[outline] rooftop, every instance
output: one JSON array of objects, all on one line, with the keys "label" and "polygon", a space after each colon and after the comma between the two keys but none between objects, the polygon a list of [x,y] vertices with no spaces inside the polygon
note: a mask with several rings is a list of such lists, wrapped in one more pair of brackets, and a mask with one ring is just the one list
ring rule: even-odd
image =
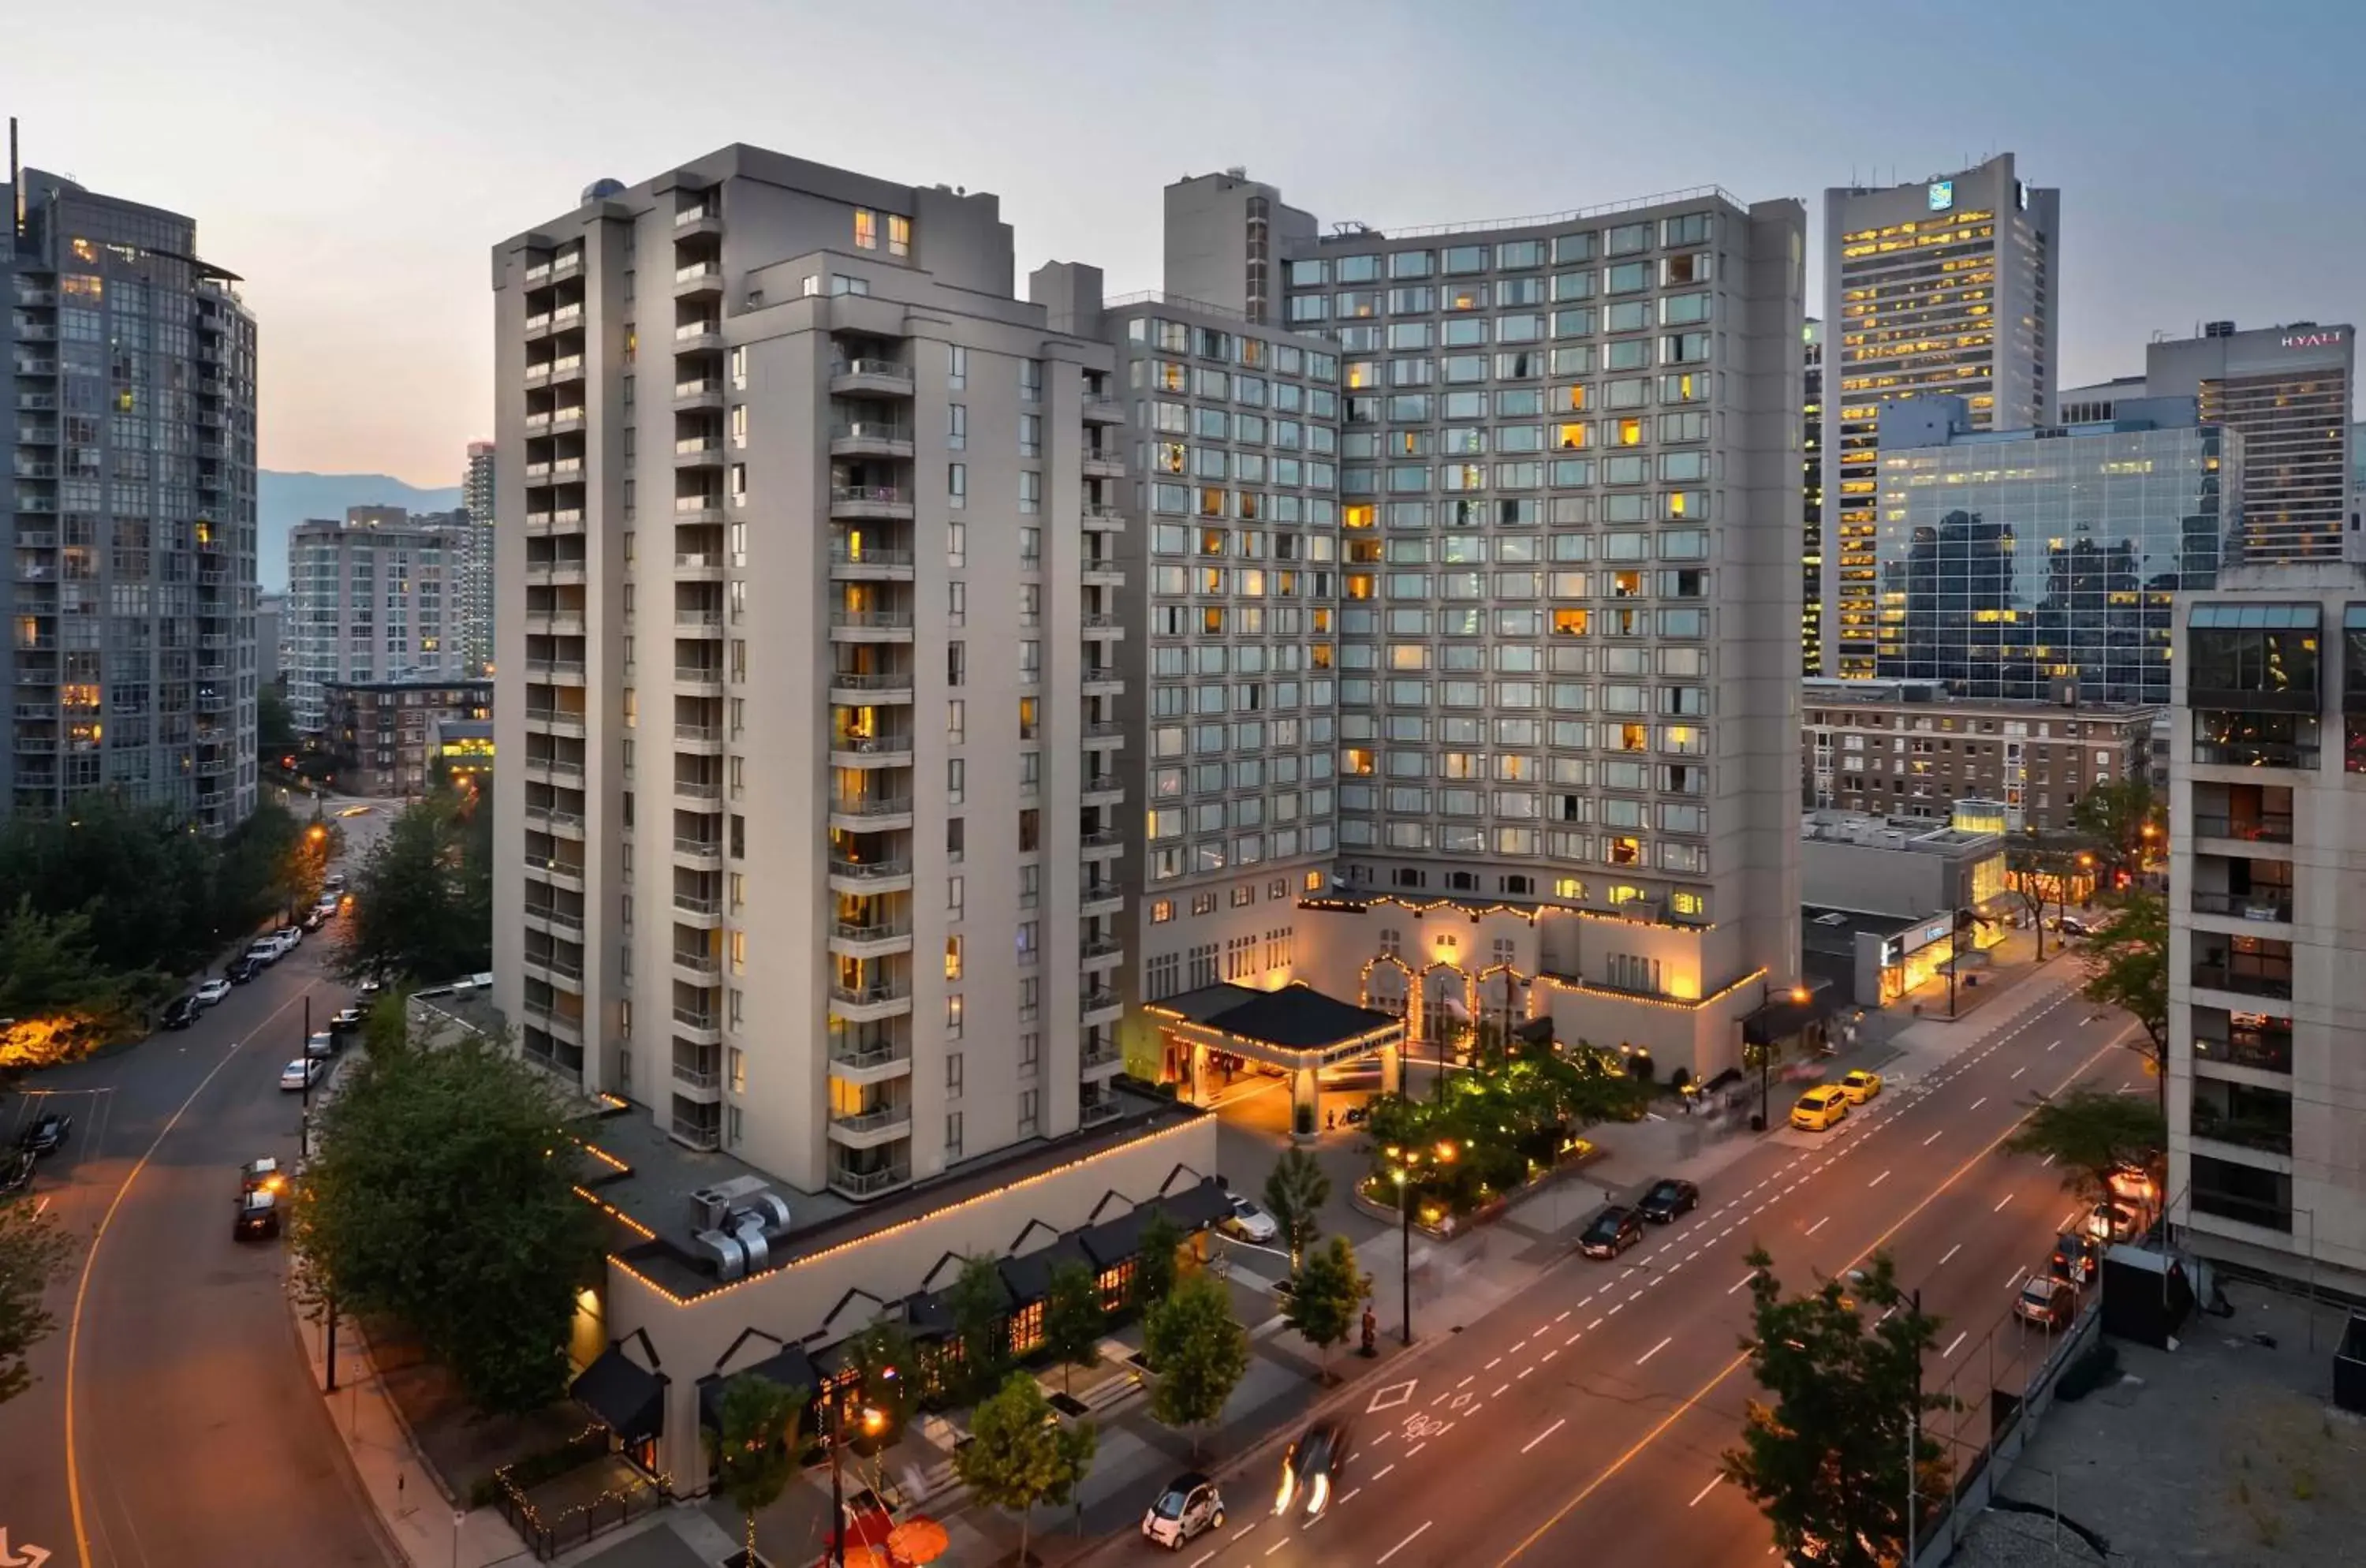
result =
[{"label": "rooftop", "polygon": [[1968,830],[1926,818],[1879,816],[1869,813],[1822,809],[1803,814],[1800,828],[1801,840],[1960,858],[1977,852],[2000,847],[2001,841],[1998,834]]},{"label": "rooftop", "polygon": [[1962,696],[1950,693],[1942,680],[1911,678],[1841,678],[1810,676],[1802,680],[1802,709],[1822,706],[1876,706],[1907,705],[1955,712],[2028,716],[2042,714],[2104,719],[2150,716],[2158,705],[2078,699],[2074,691],[2069,701],[2044,698],[1996,698]]},{"label": "rooftop", "polygon": [[1300,983],[1269,992],[1225,982],[1194,989],[1150,1005],[1153,1010],[1236,1037],[1294,1051],[1315,1051],[1348,1042],[1402,1023],[1394,1015],[1338,1000]]},{"label": "rooftop", "polygon": [[1810,906],[1802,906],[1802,942],[1804,951],[1853,958],[1856,937],[1863,932],[1883,938],[1924,922],[1921,917],[1911,918]]}]

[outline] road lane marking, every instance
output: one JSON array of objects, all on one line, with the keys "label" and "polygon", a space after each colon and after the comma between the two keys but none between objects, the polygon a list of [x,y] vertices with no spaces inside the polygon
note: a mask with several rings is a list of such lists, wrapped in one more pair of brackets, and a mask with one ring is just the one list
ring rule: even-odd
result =
[{"label": "road lane marking", "polygon": [[1583,1337],[1583,1330],[1572,1334],[1565,1343],[1565,1348],[1572,1346]]},{"label": "road lane marking", "polygon": [[1587,1332],[1599,1328],[1609,1314],[1606,1314],[1595,1318],[1587,1327]]},{"label": "road lane marking", "polygon": [[1490,1398],[1500,1397],[1510,1389],[1512,1383],[1508,1382],[1496,1389]]},{"label": "road lane marking", "polygon": [[1868,1190],[1876,1188],[1886,1181],[1892,1173],[1890,1169],[1885,1169],[1882,1173],[1872,1180],[1868,1185]]},{"label": "road lane marking", "polygon": [[1216,1555],[1216,1551],[1212,1549],[1193,1561],[1189,1568],[1201,1568]]},{"label": "road lane marking", "polygon": [[1520,1452],[1524,1454],[1531,1450],[1561,1428],[1566,1423],[1566,1416],[1557,1420],[1525,1445]]},{"label": "road lane marking", "polygon": [[1467,1385],[1473,1381],[1475,1374],[1463,1378],[1456,1386],[1458,1390]]},{"label": "road lane marking", "polygon": [[1414,1540],[1417,1539],[1431,1527],[1431,1521],[1425,1521],[1421,1526],[1378,1559],[1377,1563],[1385,1563]]},{"label": "road lane marking", "polygon": [[1553,1323],[1557,1325],[1565,1320],[1572,1314],[1571,1311],[1565,1310],[1555,1317]]},{"label": "road lane marking", "polygon": [[1968,1329],[1961,1331],[1955,1338],[1943,1354],[1943,1359],[1951,1358],[1955,1351],[1961,1347],[1968,1336]]},{"label": "road lane marking", "polygon": [[1395,1468],[1395,1463],[1391,1462],[1375,1474],[1373,1478],[1376,1483],[1382,1479]]},{"label": "road lane marking", "polygon": [[1628,1303],[1622,1303],[1612,1306],[1605,1316],[1614,1316]]},{"label": "road lane marking", "polygon": [[1827,1215],[1809,1226],[1804,1234],[1808,1236],[1812,1236],[1825,1225],[1829,1223],[1830,1216]]},{"label": "road lane marking", "polygon": [[1977,1111],[1980,1106],[1985,1104],[1989,1097],[1982,1096],[1968,1107],[1966,1111]]},{"label": "road lane marking", "polygon": [[[1265,1555],[1268,1557],[1281,1550],[1289,1544],[1289,1538],[1285,1537],[1275,1541],[1266,1551]],[[1308,1523],[1319,1522],[1320,1515],[1315,1518]]]},{"label": "road lane marking", "polygon": [[[1508,1568],[1663,1437],[1672,1427],[1750,1362],[1747,1354],[1737,1354],[1658,1423],[1573,1493],[1557,1510],[1501,1558],[1497,1568]],[[2026,1118],[2025,1114],[1962,1162],[1954,1171],[1869,1244],[1862,1257],[1879,1249],[1987,1156],[2001,1146]],[[2056,1095],[2121,1046],[2115,1038],[2073,1066],[2052,1092]]]},{"label": "road lane marking", "polygon": [[1944,1267],[1945,1263],[1953,1258],[1961,1249],[1963,1244],[1959,1243],[1950,1248],[1941,1260],[1939,1266]]},{"label": "road lane marking", "polygon": [[2010,1076],[2011,1079],[2018,1079],[2026,1069],[2026,1063],[2022,1066],[2016,1067]]},{"label": "road lane marking", "polygon": [[1944,1134],[1944,1130],[1943,1127],[1922,1141],[1922,1146],[1927,1147]]},{"label": "road lane marking", "polygon": [[1347,1492],[1339,1498],[1339,1503],[1342,1506],[1347,1502],[1353,1500],[1360,1492],[1361,1488],[1358,1487]]},{"label": "road lane marking", "polygon": [[2005,1288],[2009,1291],[2012,1290],[2020,1281],[2026,1271],[2025,1266],[2016,1268],[2016,1269],[2006,1283]]},{"label": "road lane marking", "polygon": [[1717,1486],[1722,1483],[1724,1477],[1720,1474],[1714,1477],[1692,1498],[1686,1506],[1691,1507],[1697,1506]]},{"label": "road lane marking", "polygon": [[2008,1193],[2006,1197],[2000,1200],[1997,1205],[1992,1209],[1992,1213],[2000,1213],[2010,1202],[2011,1194]]},{"label": "road lane marking", "polygon": [[2041,1167],[2050,1167],[2055,1161],[2056,1157],[2056,1154],[2048,1153],[2041,1162]]},{"label": "road lane marking", "polygon": [[1487,1363],[1483,1371],[1491,1371],[1500,1364],[1503,1358],[1499,1356]]},{"label": "road lane marking", "polygon": [[1408,1460],[1417,1456],[1427,1445],[1427,1438],[1408,1451]]},{"label": "road lane marking", "polygon": [[1236,1542],[1256,1528],[1258,1522],[1253,1519],[1233,1534],[1229,1539]]},{"label": "road lane marking", "polygon": [[1533,1366],[1522,1368],[1515,1380],[1524,1379],[1537,1369]]},{"label": "road lane marking", "polygon": [[1757,1271],[1753,1269],[1751,1273],[1747,1274],[1726,1292],[1729,1296],[1737,1292],[1748,1286],[1757,1276]]},{"label": "road lane marking", "polygon": [[1559,1347],[1546,1351],[1539,1364],[1547,1363],[1559,1354]]},{"label": "road lane marking", "polygon": [[1673,1342],[1673,1335],[1664,1338],[1637,1359],[1635,1365],[1639,1366],[1647,1362]]}]

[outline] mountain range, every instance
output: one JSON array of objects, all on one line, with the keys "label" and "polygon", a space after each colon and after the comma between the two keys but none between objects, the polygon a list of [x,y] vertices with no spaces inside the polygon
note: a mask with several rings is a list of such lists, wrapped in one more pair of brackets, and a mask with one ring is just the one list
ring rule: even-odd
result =
[{"label": "mountain range", "polygon": [[459,487],[421,488],[381,474],[329,474],[261,470],[258,474],[257,579],[265,592],[285,592],[288,578],[288,535],[296,524],[310,519],[342,519],[349,506],[360,505],[400,505],[414,513],[451,511],[461,503]]}]

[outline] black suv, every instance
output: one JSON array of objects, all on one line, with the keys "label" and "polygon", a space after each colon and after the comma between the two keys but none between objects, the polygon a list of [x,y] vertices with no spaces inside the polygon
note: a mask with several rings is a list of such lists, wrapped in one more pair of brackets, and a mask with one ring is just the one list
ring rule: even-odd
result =
[{"label": "black suv", "polygon": [[1642,1223],[1634,1210],[1613,1205],[1600,1213],[1580,1236],[1580,1250],[1589,1258],[1612,1258],[1643,1240]]},{"label": "black suv", "polygon": [[20,1136],[19,1148],[37,1156],[51,1154],[61,1148],[72,1126],[72,1117],[63,1113],[52,1111],[39,1115]]},{"label": "black suv", "polygon": [[170,1032],[187,1028],[194,1024],[202,1010],[201,1006],[194,996],[186,995],[175,998],[164,1008],[161,1020],[162,1027]]},{"label": "black suv", "polygon": [[1643,1220],[1659,1224],[1671,1224],[1681,1215],[1696,1208],[1699,1199],[1698,1188],[1692,1182],[1675,1179],[1662,1179],[1653,1183],[1644,1197],[1636,1204],[1636,1212]]},{"label": "black suv", "polygon": [[251,954],[244,954],[231,963],[224,971],[224,976],[234,985],[243,985],[252,981],[262,972],[264,965],[263,962]]}]

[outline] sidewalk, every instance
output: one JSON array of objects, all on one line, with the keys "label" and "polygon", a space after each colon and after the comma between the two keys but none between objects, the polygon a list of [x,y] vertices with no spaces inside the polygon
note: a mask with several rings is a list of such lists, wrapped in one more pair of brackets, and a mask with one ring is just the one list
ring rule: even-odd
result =
[{"label": "sidewalk", "polygon": [[[401,1415],[382,1387],[358,1325],[348,1319],[338,1324],[336,1392],[322,1395],[395,1559],[414,1568],[479,1568],[530,1560],[524,1544],[496,1509],[463,1510],[444,1494],[441,1481],[424,1467]],[[291,1324],[318,1388],[326,1386],[323,1325],[308,1322],[290,1295]]]}]

